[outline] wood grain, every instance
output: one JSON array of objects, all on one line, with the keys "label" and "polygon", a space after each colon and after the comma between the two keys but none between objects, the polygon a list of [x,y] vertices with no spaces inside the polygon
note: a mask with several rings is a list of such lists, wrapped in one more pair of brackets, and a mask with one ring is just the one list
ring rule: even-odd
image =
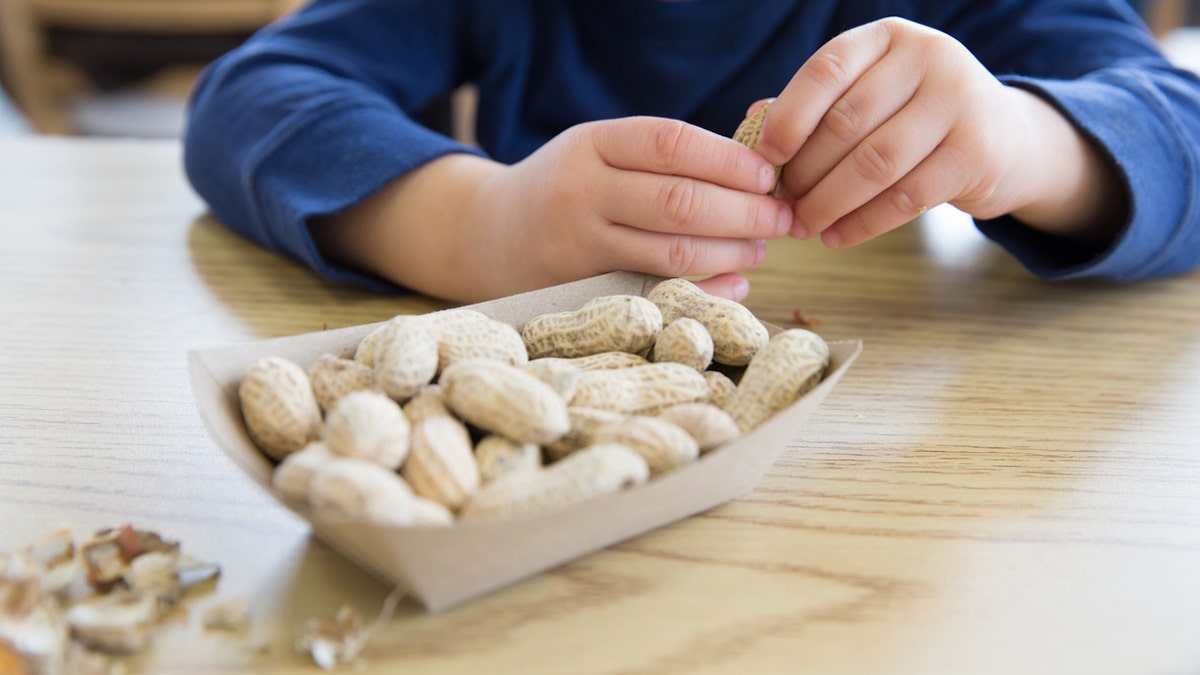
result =
[{"label": "wood grain", "polygon": [[[792,326],[797,308],[829,339],[862,338],[865,352],[757,489],[745,498],[590,556],[445,613],[428,615],[410,601],[377,633],[365,656],[371,670],[417,673],[1180,673],[1200,671],[1200,294],[1197,275],[1124,286],[1092,282],[1051,283],[1032,278],[955,213],[937,208],[915,223],[858,248],[834,252],[812,242],[773,241],[765,263],[753,272],[748,306],[765,321]],[[192,404],[186,373],[186,350],[365,323],[443,306],[425,298],[379,296],[318,279],[305,269],[242,240],[212,220],[187,186],[173,142],[0,139],[0,288],[0,550],[16,548],[63,522],[79,532],[129,522],[183,541],[185,551],[223,565],[218,587],[129,666],[137,672],[313,672],[290,646],[304,617],[330,616],[345,602],[373,616],[390,590],[307,534],[307,527],[246,480],[208,438]],[[197,617],[207,605],[233,595],[250,598],[255,624],[249,637],[204,632]],[[260,639],[271,646],[265,654],[250,649]]]}]

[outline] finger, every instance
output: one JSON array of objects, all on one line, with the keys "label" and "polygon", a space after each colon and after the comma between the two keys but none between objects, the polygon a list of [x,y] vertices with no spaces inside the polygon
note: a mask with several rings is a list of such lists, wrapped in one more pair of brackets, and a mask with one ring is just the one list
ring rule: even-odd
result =
[{"label": "finger", "polygon": [[593,123],[592,138],[596,151],[604,162],[619,169],[689,177],[733,189],[762,194],[772,191],[776,179],[774,166],[768,163],[758,153],[731,139],[677,120],[648,117],[634,117]]},{"label": "finger", "polygon": [[759,150],[772,165],[785,165],[796,153],[817,127],[825,113],[866,71],[886,54],[891,44],[891,36],[886,22],[876,22],[854,28],[838,36],[821,47],[798,70],[768,110],[760,139]]},{"label": "finger", "polygon": [[910,102],[923,78],[922,68],[910,58],[900,55],[890,54],[854,83],[848,91],[827,110],[816,128],[787,166],[783,174],[784,188],[787,194],[797,198],[802,196],[849,154],[852,149]]},{"label": "finger", "polygon": [[762,261],[766,253],[766,243],[762,240],[734,239],[663,234],[617,225],[608,228],[603,246],[609,257],[608,268],[635,271],[668,277],[706,275],[714,275],[753,268]]},{"label": "finger", "polygon": [[750,283],[743,275],[736,273],[725,273],[694,282],[699,288],[712,295],[740,302],[748,295],[750,288]]},{"label": "finger", "polygon": [[859,244],[908,223],[926,211],[951,199],[966,188],[967,172],[954,153],[939,150],[934,152],[901,180],[859,208],[843,217],[827,229],[821,236],[823,242],[834,249]]},{"label": "finger", "polygon": [[776,100],[772,97],[768,98],[758,99],[749,106],[745,113],[748,118],[750,116],[760,108]]},{"label": "finger", "polygon": [[861,142],[814,187],[795,202],[796,222],[791,235],[801,239],[820,233],[843,216],[860,207],[904,177],[940,145],[949,131],[950,119],[931,108],[940,105],[933,97],[923,97],[918,93],[912,103]]},{"label": "finger", "polygon": [[614,171],[611,180],[598,181],[597,213],[608,221],[655,232],[698,236],[761,239],[777,238],[787,235],[793,226],[793,214],[787,203],[773,197],[734,190],[690,178],[626,171]]}]

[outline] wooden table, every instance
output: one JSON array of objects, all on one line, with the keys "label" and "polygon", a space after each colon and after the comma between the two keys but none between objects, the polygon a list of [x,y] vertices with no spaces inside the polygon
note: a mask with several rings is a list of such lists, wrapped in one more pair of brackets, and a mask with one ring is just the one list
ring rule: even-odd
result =
[{"label": "wooden table", "polygon": [[[855,249],[835,253],[810,242],[774,242],[766,262],[754,272],[748,306],[768,322],[791,326],[797,308],[829,339],[862,338],[866,350],[757,489],[746,497],[453,609],[432,615],[406,600],[365,650],[368,672],[449,673],[1195,673],[1200,662],[1200,276],[1121,286],[1036,281],[954,214],[938,208],[922,222]],[[195,410],[187,379],[186,350],[372,322],[443,306],[427,299],[384,297],[329,283],[236,237],[209,218],[181,175],[179,148],[171,142],[0,139],[0,318],[0,550],[16,549],[63,522],[80,534],[128,522],[182,542],[184,551],[223,566],[221,581],[128,666],[135,672],[313,672],[314,666],[291,650],[297,628],[307,617],[330,617],[344,602],[373,617],[389,589],[308,534],[307,526],[248,481],[209,439]],[[248,636],[205,632],[197,618],[206,606],[232,596],[250,599],[254,621]]]}]

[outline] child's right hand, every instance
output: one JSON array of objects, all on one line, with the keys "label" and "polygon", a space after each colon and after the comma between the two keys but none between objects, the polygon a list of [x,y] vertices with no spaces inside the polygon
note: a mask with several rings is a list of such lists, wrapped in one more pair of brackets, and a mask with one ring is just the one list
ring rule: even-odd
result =
[{"label": "child's right hand", "polygon": [[427,294],[457,301],[477,301],[575,280],[615,270],[631,270],[666,276],[714,276],[700,284],[709,292],[740,300],[749,288],[738,272],[754,267],[765,256],[765,240],[787,235],[794,221],[787,203],[768,194],[774,186],[775,169],[755,152],[735,141],[677,121],[644,116],[585,123],[567,130],[512,167],[469,155],[444,156],[400,179],[358,207],[314,227],[314,235],[326,253]]}]

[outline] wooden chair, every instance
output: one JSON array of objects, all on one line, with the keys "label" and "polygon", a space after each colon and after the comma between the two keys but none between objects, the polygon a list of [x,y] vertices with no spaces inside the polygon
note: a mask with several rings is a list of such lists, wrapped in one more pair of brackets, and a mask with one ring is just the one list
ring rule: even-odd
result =
[{"label": "wooden chair", "polygon": [[1188,24],[1191,0],[1147,0],[1141,10],[1150,28],[1157,37],[1161,38],[1175,30]]},{"label": "wooden chair", "polygon": [[20,112],[11,102],[5,90],[0,87],[0,138],[7,136],[28,134],[30,130],[28,123]]},{"label": "wooden chair", "polygon": [[295,8],[302,0],[0,0],[0,55],[11,95],[38,132],[63,134],[74,131],[64,105],[72,96],[82,92],[88,83],[76,70],[50,52],[47,36],[55,29],[121,34],[172,35],[224,34],[254,31]]}]

